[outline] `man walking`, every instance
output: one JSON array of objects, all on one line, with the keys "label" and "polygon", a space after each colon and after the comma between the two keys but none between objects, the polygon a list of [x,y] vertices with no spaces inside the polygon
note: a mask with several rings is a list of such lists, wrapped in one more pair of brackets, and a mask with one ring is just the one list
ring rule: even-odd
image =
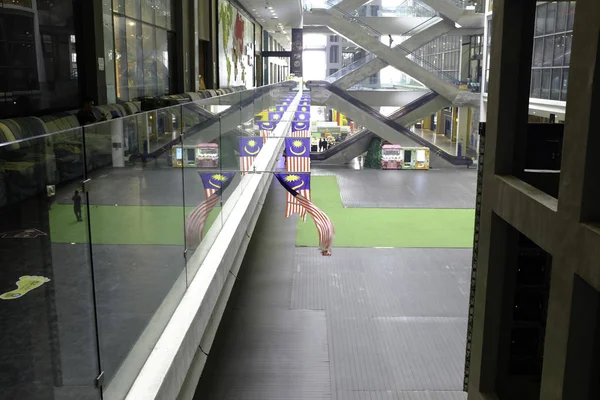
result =
[{"label": "man walking", "polygon": [[73,202],[73,208],[78,222],[81,222],[82,220],[81,206],[82,198],[80,195],[78,190],[75,190],[72,198]]}]

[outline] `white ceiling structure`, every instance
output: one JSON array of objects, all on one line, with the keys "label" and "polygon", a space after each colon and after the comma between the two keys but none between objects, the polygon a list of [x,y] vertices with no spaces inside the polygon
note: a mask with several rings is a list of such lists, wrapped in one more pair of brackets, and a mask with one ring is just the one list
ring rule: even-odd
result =
[{"label": "white ceiling structure", "polygon": [[278,42],[287,50],[291,50],[291,28],[302,28],[302,0],[238,0],[244,7],[275,39]]}]

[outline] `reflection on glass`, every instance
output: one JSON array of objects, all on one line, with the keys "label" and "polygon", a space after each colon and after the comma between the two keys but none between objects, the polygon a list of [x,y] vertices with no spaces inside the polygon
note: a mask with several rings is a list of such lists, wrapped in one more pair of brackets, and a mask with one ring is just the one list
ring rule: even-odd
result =
[{"label": "reflection on glass", "polygon": [[[172,11],[173,4],[171,0],[142,0],[134,1],[126,0],[125,7],[119,7],[114,13],[115,44],[117,77],[117,96],[119,100],[124,101],[132,100],[140,97],[162,95],[171,92],[171,86],[173,69],[169,67],[174,53],[174,41],[170,39],[173,33],[166,30],[171,28],[173,15]],[[120,15],[117,10],[125,10],[125,16]],[[140,16],[144,22],[139,22]]]},{"label": "reflection on glass", "polygon": [[157,53],[155,28],[146,24],[142,24],[142,35],[143,57],[143,72],[144,96],[154,96],[158,94],[157,79]]},{"label": "reflection on glass", "polygon": [[72,0],[64,0],[59,10],[48,1],[14,0],[1,2],[0,10],[0,91],[4,100],[0,104],[0,118],[12,116],[28,116],[37,110],[77,107],[79,93],[76,44],[77,39],[73,25],[73,7]]}]

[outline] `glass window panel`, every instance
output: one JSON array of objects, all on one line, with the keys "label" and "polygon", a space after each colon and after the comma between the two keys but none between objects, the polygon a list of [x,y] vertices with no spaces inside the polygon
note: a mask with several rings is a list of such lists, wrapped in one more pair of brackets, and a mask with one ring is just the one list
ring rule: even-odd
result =
[{"label": "glass window panel", "polygon": [[545,99],[549,99],[550,95],[551,75],[552,71],[553,70],[549,69],[542,70],[541,90],[541,94],[540,98]]},{"label": "glass window panel", "polygon": [[545,32],[546,34],[555,32],[556,26],[556,19],[557,3],[555,2],[551,2],[547,4],[546,25]]},{"label": "glass window panel", "polygon": [[560,100],[562,81],[562,80],[561,76],[562,72],[561,68],[555,68],[553,69],[552,70],[552,75],[550,99],[553,100]]},{"label": "glass window panel", "polygon": [[156,28],[146,24],[142,24],[143,48],[143,68],[144,96],[153,96],[157,95],[157,79],[156,40]]},{"label": "glass window panel", "polygon": [[22,66],[31,67],[36,65],[36,58],[35,47],[33,43],[8,43],[8,52],[10,55],[10,59],[8,64],[14,66]]},{"label": "glass window panel", "polygon": [[167,0],[154,0],[155,2],[155,24],[160,27],[167,28]]},{"label": "glass window panel", "polygon": [[569,9],[567,21],[567,30],[573,30],[575,13],[575,6],[576,2],[572,0],[569,4]]},{"label": "glass window panel", "polygon": [[565,50],[564,65],[569,67],[570,63],[571,53],[572,42],[572,38],[573,34],[571,33],[567,33],[565,37]]},{"label": "glass window panel", "polygon": [[337,45],[332,45],[330,48],[330,53],[329,62],[332,63],[339,63],[339,53],[338,55],[339,50],[339,46]]},{"label": "glass window panel", "polygon": [[569,72],[569,68],[565,68],[564,70],[563,68],[562,83],[561,96],[561,100],[565,101],[567,100],[568,82]]},{"label": "glass window panel", "polygon": [[546,14],[547,6],[548,5],[544,4],[537,7],[536,13],[535,32],[535,36],[539,36],[544,34],[545,33],[546,19]]},{"label": "glass window panel", "polygon": [[556,66],[562,66],[563,64],[565,53],[565,37],[561,35],[557,35],[556,37],[555,35],[554,57],[553,65]]},{"label": "glass window panel", "polygon": [[545,37],[544,45],[543,66],[552,66],[553,61],[553,57],[554,43],[555,41],[553,36],[547,36],[549,37]]},{"label": "glass window panel", "polygon": [[[315,49],[322,48],[326,47],[327,43],[327,36],[324,34],[304,34],[303,37],[303,45],[305,49]],[[272,43],[271,37],[269,42]]]},{"label": "glass window panel", "polygon": [[128,75],[127,52],[127,41],[126,18],[115,15],[114,18],[115,46],[116,60],[115,58],[116,80],[117,99],[125,101],[130,100],[128,92]]},{"label": "glass window panel", "polygon": [[154,24],[155,9],[154,8],[155,4],[155,0],[141,0],[141,7],[142,21]]},{"label": "glass window panel", "polygon": [[535,67],[541,67],[542,65],[543,56],[544,48],[543,38],[536,38],[534,41],[533,59],[532,66]]},{"label": "glass window panel", "polygon": [[129,17],[136,19],[141,19],[141,0],[125,0],[125,14]]},{"label": "glass window panel", "polygon": [[113,0],[112,3],[113,8],[113,12],[115,12],[123,14],[125,13],[125,5],[124,1],[126,0]]},{"label": "glass window panel", "polygon": [[174,24],[174,18],[175,14],[174,9],[176,0],[165,0],[166,4],[166,13],[167,27],[170,31],[171,30]]},{"label": "glass window panel", "polygon": [[134,21],[130,19],[126,19],[127,45],[127,79],[128,77],[127,86],[129,90],[129,100],[130,100],[143,95],[142,91],[143,87],[142,61],[143,59],[141,23]]},{"label": "glass window panel", "polygon": [[540,98],[541,94],[541,76],[542,70],[540,69],[534,69],[532,72],[531,94],[531,97],[536,98]]},{"label": "glass window panel", "polygon": [[556,28],[556,32],[563,32],[566,30],[567,24],[567,20],[569,9],[569,3],[567,2],[559,2],[558,5],[557,13]]},{"label": "glass window panel", "polygon": [[156,32],[157,60],[157,86],[159,95],[166,94],[169,92],[169,70],[168,66],[169,56],[168,51],[167,30],[157,29]]}]

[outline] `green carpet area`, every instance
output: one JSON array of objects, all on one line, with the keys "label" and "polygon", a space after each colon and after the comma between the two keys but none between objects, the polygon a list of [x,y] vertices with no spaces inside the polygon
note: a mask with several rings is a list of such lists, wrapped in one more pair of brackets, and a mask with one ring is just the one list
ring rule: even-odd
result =
[{"label": "green carpet area", "polygon": [[[184,219],[182,207],[168,206],[100,206],[90,205],[92,242],[94,244],[162,245],[184,245]],[[86,223],[82,222],[77,222],[74,214],[72,205],[60,204],[54,204],[50,212],[50,228],[51,241],[55,243],[87,243]],[[211,227],[220,211],[220,207],[215,207],[210,214],[205,227],[205,233]],[[193,206],[185,208],[186,215],[193,210]]]},{"label": "green carpet area", "polygon": [[[335,227],[336,233],[333,247],[381,247],[456,248],[471,248],[473,243],[474,217],[475,213],[473,209],[400,209],[378,208],[344,208],[340,196],[340,191],[335,177],[329,176],[312,177],[311,182],[312,201],[330,217]],[[318,235],[312,218],[308,215],[306,223],[299,221],[296,242],[297,246],[318,247]]]}]

